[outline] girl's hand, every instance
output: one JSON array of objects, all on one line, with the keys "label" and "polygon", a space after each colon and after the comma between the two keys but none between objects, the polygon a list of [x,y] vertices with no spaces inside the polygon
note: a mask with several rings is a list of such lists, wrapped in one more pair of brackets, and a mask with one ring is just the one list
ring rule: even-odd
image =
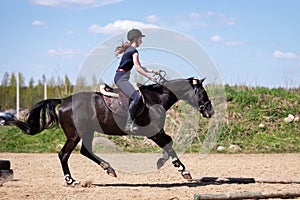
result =
[{"label": "girl's hand", "polygon": [[161,71],[162,70],[154,70],[151,72],[157,75],[159,75]]},{"label": "girl's hand", "polygon": [[153,74],[159,75],[161,71],[162,70],[158,70],[150,69],[148,67],[147,71],[150,73],[155,73]]}]

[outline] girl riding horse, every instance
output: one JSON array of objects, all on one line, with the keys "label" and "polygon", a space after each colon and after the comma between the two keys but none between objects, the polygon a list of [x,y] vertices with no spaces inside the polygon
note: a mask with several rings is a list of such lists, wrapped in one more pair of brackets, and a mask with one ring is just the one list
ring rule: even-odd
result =
[{"label": "girl riding horse", "polygon": [[131,99],[131,101],[129,105],[127,117],[127,121],[125,127],[125,131],[130,132],[134,134],[138,132],[138,127],[134,125],[133,120],[136,115],[137,109],[141,100],[141,96],[139,94],[130,82],[129,83],[131,69],[135,66],[138,73],[139,73],[148,79],[153,80],[153,78],[147,74],[150,73],[159,73],[159,71],[147,68],[141,66],[139,59],[139,54],[136,48],[138,48],[142,43],[142,37],[145,37],[140,30],[136,29],[132,29],[127,33],[127,37],[128,41],[117,47],[115,53],[116,56],[123,53],[118,69],[116,71],[114,78],[115,83],[119,88],[127,97]]}]

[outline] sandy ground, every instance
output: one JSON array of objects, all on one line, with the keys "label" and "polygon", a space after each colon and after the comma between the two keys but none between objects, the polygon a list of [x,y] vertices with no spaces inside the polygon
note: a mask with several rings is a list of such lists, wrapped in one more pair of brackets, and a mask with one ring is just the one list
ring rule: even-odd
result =
[{"label": "sandy ground", "polygon": [[[263,183],[245,184],[217,184],[209,183],[189,182],[183,179],[179,173],[172,165],[168,165],[162,169],[143,173],[135,173],[116,169],[118,177],[114,178],[109,176],[96,164],[79,154],[72,154],[69,162],[71,171],[74,178],[84,183],[89,183],[88,187],[76,186],[66,186],[57,154],[22,154],[0,153],[0,160],[6,159],[10,160],[14,171],[14,180],[3,184],[0,188],[0,199],[53,199],[57,200],[66,199],[146,199],[193,199],[195,194],[227,193],[244,192],[296,192],[300,191],[300,184],[267,184]],[[217,155],[211,154],[203,158],[196,154],[190,154],[181,156],[182,161],[190,171],[194,178],[209,177],[258,178],[264,178],[280,180],[285,179],[300,179],[300,154],[263,154],[255,155],[251,154]],[[139,158],[144,158],[141,154]]]}]

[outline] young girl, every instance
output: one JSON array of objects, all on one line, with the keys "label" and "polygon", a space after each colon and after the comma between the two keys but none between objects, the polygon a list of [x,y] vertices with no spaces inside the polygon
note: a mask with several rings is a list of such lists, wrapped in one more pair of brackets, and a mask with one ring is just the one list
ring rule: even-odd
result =
[{"label": "young girl", "polygon": [[139,59],[139,54],[136,48],[138,48],[142,43],[142,37],[145,37],[140,30],[136,29],[132,29],[127,33],[127,37],[128,41],[122,44],[116,48],[115,53],[116,56],[123,53],[118,69],[116,71],[114,78],[114,82],[123,93],[129,98],[131,98],[131,102],[129,105],[126,125],[125,126],[125,131],[129,131],[135,134],[138,130],[138,127],[134,126],[133,120],[135,117],[136,113],[141,97],[131,83],[129,82],[131,69],[135,66],[138,73],[151,80],[154,79],[147,73],[159,73],[158,70],[149,69],[141,66]]}]

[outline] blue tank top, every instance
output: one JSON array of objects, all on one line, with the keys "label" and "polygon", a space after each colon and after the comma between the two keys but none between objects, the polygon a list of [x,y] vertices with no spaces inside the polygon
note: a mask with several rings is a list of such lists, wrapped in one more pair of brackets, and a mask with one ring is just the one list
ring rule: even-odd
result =
[{"label": "blue tank top", "polygon": [[126,52],[124,52],[119,65],[118,69],[123,69],[127,71],[130,71],[133,67],[134,63],[133,62],[133,55],[134,53],[138,53],[137,49],[135,49],[135,48],[131,46],[124,51]]}]

